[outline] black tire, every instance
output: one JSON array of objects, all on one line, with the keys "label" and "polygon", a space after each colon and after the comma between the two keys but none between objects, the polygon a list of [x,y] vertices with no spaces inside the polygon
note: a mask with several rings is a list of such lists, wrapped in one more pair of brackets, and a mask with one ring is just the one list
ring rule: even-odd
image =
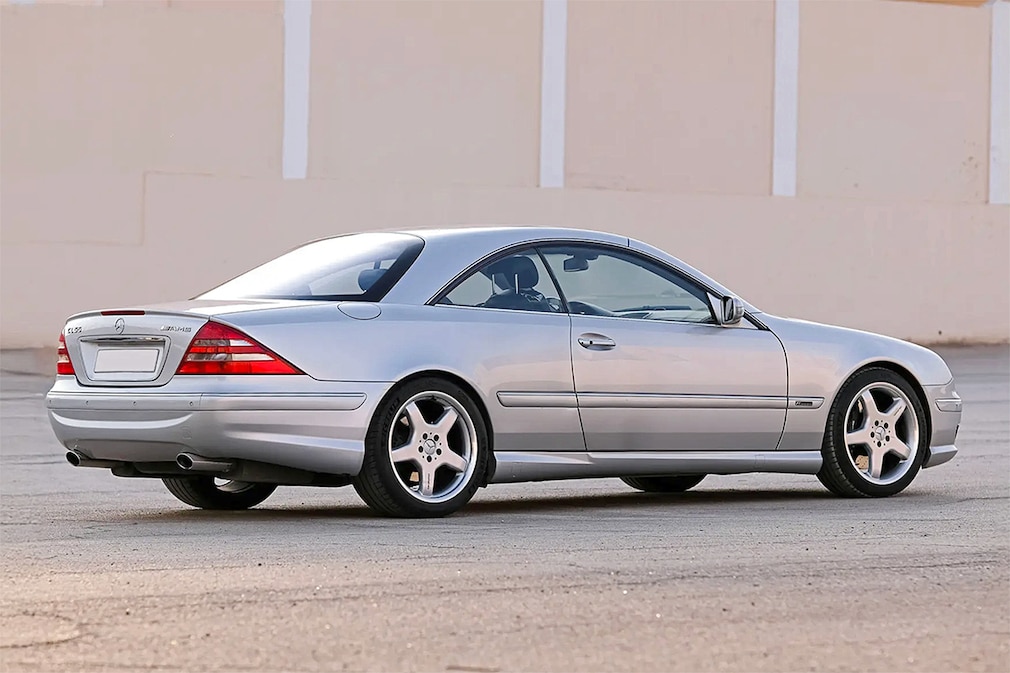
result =
[{"label": "black tire", "polygon": [[[831,492],[841,497],[888,497],[903,491],[916,476],[926,455],[928,442],[926,413],[914,388],[905,378],[888,369],[871,366],[856,373],[843,384],[829,411],[822,447],[823,464],[817,475],[820,482]],[[903,401],[914,416],[903,415],[897,422],[892,421],[885,426],[883,416],[880,422],[886,436],[883,446],[893,438],[904,443],[911,453],[906,459],[893,453],[884,456],[879,478],[874,479],[871,468],[861,469],[860,464],[870,465],[870,444],[846,443],[846,431],[859,432],[860,428],[853,427],[853,420],[850,416],[850,408],[855,408],[858,415],[857,398],[866,390],[879,395],[882,391],[872,386],[890,387],[903,393]],[[873,413],[880,414],[879,401]],[[869,422],[865,420],[860,424],[868,428]]]},{"label": "black tire", "polygon": [[194,507],[211,510],[241,510],[250,508],[259,504],[268,498],[276,490],[276,485],[270,484],[229,481],[218,486],[212,476],[193,476],[195,477],[165,478],[161,479],[169,491],[182,502]]},{"label": "black tire", "polygon": [[[477,404],[461,386],[440,378],[426,377],[397,386],[379,405],[366,435],[363,466],[352,482],[355,490],[368,506],[381,515],[408,518],[439,517],[449,515],[465,505],[484,481],[488,464],[490,447],[487,428]],[[445,412],[451,408],[457,415],[458,420],[443,437],[431,432],[440,409]],[[423,417],[421,427],[415,428],[406,410],[412,402]],[[430,495],[422,492],[422,476],[430,466]],[[396,461],[392,449],[405,449],[409,446],[411,454]],[[459,470],[444,464],[448,457],[465,467]],[[427,444],[429,438],[440,441],[437,449]],[[420,434],[426,427],[430,432],[421,438]]]},{"label": "black tire", "polygon": [[622,481],[630,486],[643,492],[656,493],[675,493],[687,491],[701,482],[708,475],[679,475],[632,477],[621,477]]}]

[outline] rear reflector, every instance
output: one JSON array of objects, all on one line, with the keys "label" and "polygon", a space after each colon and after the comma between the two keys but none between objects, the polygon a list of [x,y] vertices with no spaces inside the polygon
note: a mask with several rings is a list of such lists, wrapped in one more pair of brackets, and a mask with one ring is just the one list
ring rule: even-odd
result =
[{"label": "rear reflector", "polygon": [[58,358],[57,363],[57,375],[75,375],[74,369],[69,357],[65,340],[64,334],[61,332],[58,343],[58,347],[57,354]]},{"label": "rear reflector", "polygon": [[237,329],[215,322],[207,322],[194,337],[176,373],[178,375],[225,375],[248,374],[302,374],[302,372]]}]

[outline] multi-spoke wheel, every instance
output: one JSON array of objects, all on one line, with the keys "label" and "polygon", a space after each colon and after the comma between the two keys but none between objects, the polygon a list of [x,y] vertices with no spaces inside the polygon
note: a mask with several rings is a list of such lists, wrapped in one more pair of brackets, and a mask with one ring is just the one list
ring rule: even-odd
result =
[{"label": "multi-spoke wheel", "polygon": [[857,373],[844,384],[830,410],[822,450],[824,462],[818,477],[827,488],[838,495],[879,497],[893,495],[904,489],[915,477],[924,458],[926,440],[925,413],[914,391],[906,380],[892,371],[881,368],[870,368]]},{"label": "multi-spoke wheel", "polygon": [[469,501],[484,479],[488,457],[488,439],[484,421],[474,401],[458,386],[440,379],[428,378],[410,382],[396,389],[380,406],[366,436],[366,451],[362,470],[353,482],[357,492],[370,507],[386,515],[415,517],[440,516],[452,513]]},{"label": "multi-spoke wheel", "polygon": [[677,475],[634,477],[621,477],[622,481],[630,486],[643,492],[658,493],[676,493],[686,491],[700,483],[707,475]]},{"label": "multi-spoke wheel", "polygon": [[182,502],[202,509],[225,510],[235,510],[246,509],[259,504],[272,494],[276,488],[275,484],[252,483],[218,479],[211,476],[193,476],[195,477],[163,478],[163,482],[169,491]]}]

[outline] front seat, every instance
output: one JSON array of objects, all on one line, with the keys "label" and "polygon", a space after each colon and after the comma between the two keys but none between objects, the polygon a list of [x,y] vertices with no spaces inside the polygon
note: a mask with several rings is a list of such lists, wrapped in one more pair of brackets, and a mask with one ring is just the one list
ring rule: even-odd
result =
[{"label": "front seat", "polygon": [[543,295],[534,289],[539,282],[539,274],[535,264],[530,258],[523,256],[512,256],[494,263],[487,269],[496,287],[505,288],[504,292],[492,294],[484,303],[484,307],[547,312],[554,311]]}]

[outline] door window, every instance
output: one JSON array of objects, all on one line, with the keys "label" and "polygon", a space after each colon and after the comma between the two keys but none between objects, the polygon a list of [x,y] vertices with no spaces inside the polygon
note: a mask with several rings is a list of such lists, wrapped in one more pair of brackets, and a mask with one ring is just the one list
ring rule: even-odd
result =
[{"label": "door window", "polygon": [[705,291],[670,270],[634,254],[586,245],[554,245],[540,248],[561,288],[572,314],[699,323],[710,323],[714,322]]},{"label": "door window", "polygon": [[481,267],[453,288],[437,304],[544,312],[563,312],[558,291],[537,252],[531,249],[500,258]]}]

